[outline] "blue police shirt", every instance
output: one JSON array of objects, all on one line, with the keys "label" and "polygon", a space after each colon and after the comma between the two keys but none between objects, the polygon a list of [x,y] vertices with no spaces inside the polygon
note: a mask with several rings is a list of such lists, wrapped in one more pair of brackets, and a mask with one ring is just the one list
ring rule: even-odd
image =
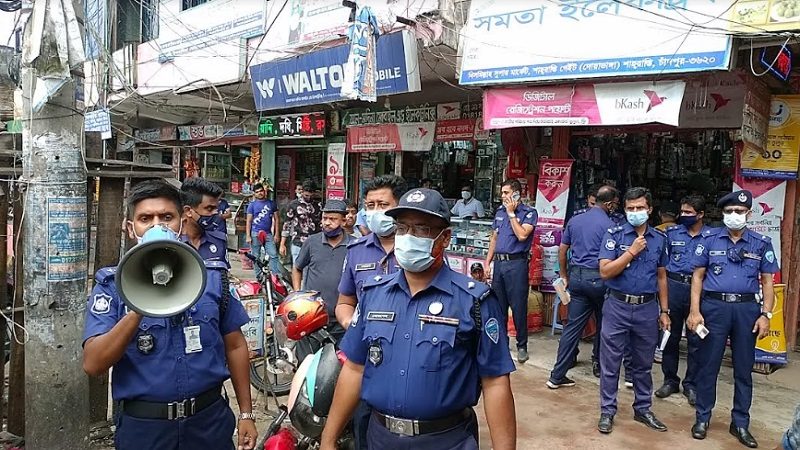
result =
[{"label": "blue police shirt", "polygon": [[271,200],[254,200],[249,203],[247,209],[247,214],[251,214],[253,216],[251,228],[251,234],[255,235],[262,230],[268,234],[272,234],[272,226],[273,216],[277,209],[274,202]]},{"label": "blue police shirt", "polygon": [[[519,241],[517,237],[514,233],[510,223],[508,214],[505,206],[501,206],[497,209],[493,224],[493,228],[497,234],[495,246],[495,253],[502,254],[529,253],[533,239],[533,231],[525,241]],[[525,224],[529,224],[535,227],[538,217],[537,210],[521,203],[515,210],[515,214],[521,225]]]},{"label": "blue police shirt", "polygon": [[590,269],[598,269],[599,265],[598,256],[603,237],[608,229],[612,228],[614,224],[607,213],[599,207],[593,207],[586,210],[576,212],[567,224],[562,237],[561,243],[570,246],[571,254],[570,265]]},{"label": "blue police shirt", "polygon": [[666,271],[687,275],[693,274],[694,266],[692,259],[695,249],[699,245],[703,238],[703,233],[713,228],[704,225],[699,234],[693,237],[689,234],[689,230],[684,225],[676,225],[666,229],[667,241],[667,249],[669,258],[669,262],[666,267]]},{"label": "blue police shirt", "polygon": [[[350,327],[341,343],[341,348],[351,362],[364,366],[361,397],[375,409],[385,414],[410,419],[430,420],[444,417],[476,404],[480,396],[480,378],[502,376],[516,370],[508,349],[508,341],[502,321],[504,316],[498,301],[488,286],[443,266],[427,288],[412,297],[403,271],[367,282]],[[481,325],[479,335],[471,312],[475,299],[481,299]]]},{"label": "blue police shirt", "polygon": [[[186,314],[181,324],[174,318],[156,318],[144,317],[141,321],[137,333],[128,345],[121,359],[113,367],[112,394],[115,401],[135,399],[158,402],[168,402],[190,398],[221,384],[230,377],[227,366],[223,336],[240,329],[249,319],[240,302],[231,298],[224,318],[220,321],[220,309],[219,304],[223,290],[222,274],[225,269],[224,265],[216,261],[206,263],[208,277],[205,290],[201,298]],[[100,269],[96,275],[96,284],[88,299],[83,340],[84,344],[89,338],[107,333],[128,313],[127,308],[117,293],[114,281],[116,267]],[[184,327],[194,324],[199,326],[202,351],[187,354]]]},{"label": "blue police shirt", "polygon": [[706,273],[702,288],[706,291],[711,292],[734,293],[742,294],[749,293],[758,293],[760,288],[760,274],[765,273],[776,273],[779,269],[772,243],[770,238],[747,229],[743,233],[742,238],[734,244],[729,235],[727,228],[718,228],[705,231],[701,242],[695,249],[693,260],[694,267],[706,267]]},{"label": "blue police shirt", "polygon": [[392,251],[387,255],[378,237],[374,232],[349,244],[346,258],[343,266],[342,275],[338,288],[339,294],[359,298],[364,282],[378,275],[384,275],[396,273],[399,269]]},{"label": "blue police shirt", "polygon": [[[636,256],[620,275],[605,282],[607,287],[630,295],[637,295],[658,293],[657,268],[667,266],[668,258],[666,247],[666,236],[660,231],[652,227],[648,226],[644,235],[647,244],[646,249]],[[627,223],[623,225],[608,229],[603,238],[599,254],[599,259],[615,260],[628,250],[638,236],[634,227]]]},{"label": "blue police shirt", "polygon": [[224,199],[220,199],[218,204],[217,213],[214,218],[214,222],[217,226],[217,230],[226,232],[226,221],[221,215],[230,208],[230,204]]},{"label": "blue police shirt", "polygon": [[[222,231],[205,231],[202,236],[200,241],[199,248],[196,249],[203,260],[208,261],[219,261],[224,263],[229,270],[231,268],[227,254],[227,234]],[[182,235],[181,240],[187,244],[191,245],[190,239],[186,235]]]}]

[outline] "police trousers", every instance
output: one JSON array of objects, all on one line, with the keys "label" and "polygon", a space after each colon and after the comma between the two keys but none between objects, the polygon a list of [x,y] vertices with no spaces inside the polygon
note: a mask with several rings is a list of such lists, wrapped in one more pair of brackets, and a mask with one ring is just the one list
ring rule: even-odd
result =
[{"label": "police trousers", "polygon": [[[690,312],[690,285],[668,278],[669,305],[671,325],[670,336],[662,353],[662,371],[664,375],[664,383],[678,388],[681,380],[678,375],[679,355],[679,350],[683,326]],[[686,373],[683,382],[684,392],[696,389],[695,382],[698,364],[697,357],[697,351],[700,339],[693,333],[687,333],[688,352]]]},{"label": "police trousers", "polygon": [[226,400],[220,396],[220,399],[191,417],[173,420],[159,419],[144,419],[136,418],[119,411],[116,421],[115,448],[119,450],[186,450],[205,449],[234,450],[233,435],[236,424],[236,419]]},{"label": "police trousers", "polygon": [[734,379],[734,394],[732,415],[732,423],[737,427],[749,427],[750,418],[749,411],[752,401],[752,368],[755,361],[755,346],[757,336],[751,331],[760,314],[760,305],[755,302],[729,303],[704,297],[701,302],[701,312],[704,318],[705,326],[710,332],[704,339],[700,340],[697,359],[699,363],[697,381],[696,421],[708,422],[716,402],[717,380],[727,341],[729,337],[732,354]]},{"label": "police trousers", "polygon": [[416,436],[403,436],[392,433],[383,425],[375,421],[374,416],[371,416],[367,436],[368,448],[378,450],[479,450],[477,419],[473,411],[472,418],[448,430]]},{"label": "police trousers", "polygon": [[500,308],[506,316],[502,326],[507,326],[507,316],[509,307],[511,308],[516,335],[516,342],[517,348],[527,348],[528,339],[527,322],[527,302],[529,289],[528,264],[528,259],[520,259],[504,261],[494,261],[493,269],[492,288],[500,303]]}]

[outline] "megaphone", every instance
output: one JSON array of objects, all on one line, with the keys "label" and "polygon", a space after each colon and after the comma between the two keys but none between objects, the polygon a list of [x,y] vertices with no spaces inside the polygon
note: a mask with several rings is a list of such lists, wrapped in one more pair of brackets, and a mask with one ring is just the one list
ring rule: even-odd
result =
[{"label": "megaphone", "polygon": [[145,316],[152,317],[170,317],[181,313],[192,307],[202,296],[206,285],[207,275],[204,261],[192,247],[178,240],[177,234],[167,227],[160,224],[148,230],[139,243],[124,255],[118,266],[115,280],[117,291],[126,305],[131,309]]}]

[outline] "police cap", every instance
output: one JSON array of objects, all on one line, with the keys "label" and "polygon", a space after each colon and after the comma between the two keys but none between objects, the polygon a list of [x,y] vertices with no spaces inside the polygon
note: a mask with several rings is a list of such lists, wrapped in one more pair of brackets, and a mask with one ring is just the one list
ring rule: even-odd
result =
[{"label": "police cap", "polygon": [[719,199],[716,205],[720,208],[723,208],[727,206],[744,206],[751,210],[753,200],[753,196],[751,192],[747,190],[738,190],[740,191],[735,191],[728,194]]},{"label": "police cap", "polygon": [[418,188],[409,191],[402,196],[397,207],[390,209],[385,213],[389,216],[394,218],[405,212],[416,211],[442,219],[449,227],[451,217],[450,210],[446,202],[440,193],[432,189]]}]

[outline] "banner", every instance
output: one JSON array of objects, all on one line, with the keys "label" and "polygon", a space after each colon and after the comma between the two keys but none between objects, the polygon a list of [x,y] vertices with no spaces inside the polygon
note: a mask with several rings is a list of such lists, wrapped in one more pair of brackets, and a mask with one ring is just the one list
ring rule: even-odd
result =
[{"label": "banner", "polygon": [[746,89],[743,74],[734,72],[730,73],[723,72],[697,79],[688,79],[683,99],[678,125],[682,128],[742,128],[742,113],[744,106],[744,97]]},{"label": "banner", "polygon": [[342,143],[329,143],[328,150],[326,168],[326,187],[327,199],[334,199],[341,200],[341,198],[333,198],[339,196],[339,191],[345,190],[345,152],[346,144]]},{"label": "banner", "polygon": [[537,228],[540,226],[563,227],[565,223],[565,217],[567,206],[573,160],[541,159],[536,196],[536,207],[538,214]]},{"label": "banner", "polygon": [[784,319],[784,310],[785,284],[774,285],[775,293],[775,301],[773,309],[773,316],[770,322],[770,333],[765,337],[757,341],[755,352],[755,363],[783,364],[788,364],[788,358],[786,345]]},{"label": "banner", "polygon": [[768,179],[746,178],[737,173],[733,186],[733,190],[748,190],[752,192],[753,196],[753,205],[752,209],[754,217],[761,216],[775,216],[780,218],[784,217],[784,212],[786,189],[786,181]]},{"label": "banner", "polygon": [[476,120],[470,119],[457,119],[455,120],[441,120],[436,123],[435,142],[461,141],[470,141],[475,139],[476,127]]},{"label": "banner", "polygon": [[540,286],[541,292],[556,292],[552,285],[554,280],[559,277],[559,271],[558,252],[561,241],[563,230],[561,227],[553,227],[546,225],[535,227],[534,235],[534,239],[538,238],[539,242],[543,249],[542,259],[543,269],[542,280]]},{"label": "banner", "polygon": [[747,33],[762,34],[766,31],[795,31],[800,28],[800,4],[796,10],[794,1],[776,1],[768,2],[761,0],[734,2],[730,12],[728,27],[730,31]]},{"label": "banner", "polygon": [[773,96],[770,107],[769,118],[769,126],[767,134],[766,148],[760,153],[754,149],[743,151],[741,161],[743,175],[752,177],[782,179],[797,179],[798,164],[800,149],[800,96],[796,95],[786,96]]},{"label": "banner", "polygon": [[393,152],[402,151],[425,152],[431,149],[434,142],[435,122],[419,122],[415,123],[389,124],[380,124],[348,127],[347,132],[347,152],[355,153],[374,152]]},{"label": "banner", "polygon": [[377,21],[369,6],[361,6],[357,12],[355,21],[350,26],[348,32],[348,40],[350,44],[347,61],[344,67],[343,80],[341,88],[341,95],[347,99],[373,102],[377,101],[376,86],[377,75],[376,48],[376,37],[380,35]]},{"label": "banner", "polygon": [[484,128],[491,129],[534,126],[632,125],[657,122],[669,125],[678,126],[685,86],[684,81],[666,81],[662,82],[641,82],[544,86],[488,89],[484,91]]},{"label": "banner", "polygon": [[731,38],[724,33],[698,32],[697,24],[710,29],[728,29],[725,17],[730,8],[730,1],[664,0],[655,1],[635,0],[608,1],[544,0],[510,1],[486,0],[472,0],[467,21],[461,32],[463,38],[460,80],[461,85],[479,85],[603,77],[695,72],[710,70],[727,70],[730,62]]},{"label": "banner", "polygon": [[741,155],[741,170],[745,176],[765,178],[776,178],[770,175],[764,170],[760,170],[754,165],[761,155],[765,153],[767,146],[767,138],[770,119],[770,92],[765,83],[751,75],[747,74],[744,109],[743,107],[742,140],[744,145]]}]

